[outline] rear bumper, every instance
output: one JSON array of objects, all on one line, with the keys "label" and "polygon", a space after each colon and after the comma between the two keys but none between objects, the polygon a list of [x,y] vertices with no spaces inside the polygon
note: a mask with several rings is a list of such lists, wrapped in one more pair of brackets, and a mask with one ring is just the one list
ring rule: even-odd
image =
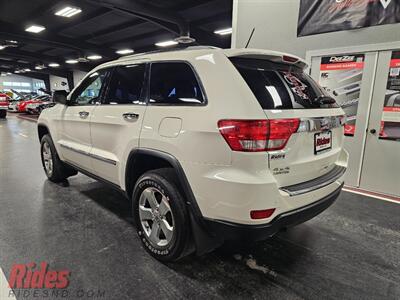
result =
[{"label": "rear bumper", "polygon": [[266,239],[284,228],[294,226],[307,221],[319,214],[330,206],[336,200],[340,193],[343,186],[343,182],[338,188],[328,195],[317,201],[307,205],[281,214],[277,216],[269,223],[260,225],[247,225],[223,221],[206,219],[205,221],[211,231],[215,234],[217,239],[224,241],[257,241]]}]

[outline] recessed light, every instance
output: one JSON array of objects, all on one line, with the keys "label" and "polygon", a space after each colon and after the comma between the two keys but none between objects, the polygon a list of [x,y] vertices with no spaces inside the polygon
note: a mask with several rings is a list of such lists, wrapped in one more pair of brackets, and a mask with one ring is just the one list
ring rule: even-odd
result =
[{"label": "recessed light", "polygon": [[45,27],[38,25],[34,25],[27,27],[25,30],[25,31],[34,33],[38,33],[46,29],[45,28]]},{"label": "recessed light", "polygon": [[0,46],[0,50],[2,50],[6,48],[5,46],[1,45]]},{"label": "recessed light", "polygon": [[13,73],[17,73],[17,74],[21,72],[18,70],[17,70]]},{"label": "recessed light", "polygon": [[71,59],[64,61],[69,64],[74,64],[78,63],[78,60],[74,59]]},{"label": "recessed light", "polygon": [[232,34],[232,28],[224,28],[226,29],[215,30],[214,32],[215,34],[224,35]]},{"label": "recessed light", "polygon": [[178,42],[171,40],[167,41],[166,41],[155,43],[156,46],[162,47],[166,47],[178,44]]},{"label": "recessed light", "polygon": [[87,59],[92,60],[97,60],[102,59],[102,56],[98,55],[90,55],[92,56],[88,56]]},{"label": "recessed light", "polygon": [[117,50],[116,53],[122,55],[124,55],[134,53],[134,50],[132,49],[120,49],[122,50]]},{"label": "recessed light", "polygon": [[30,72],[32,70],[28,68],[27,68],[23,70],[26,72]]},{"label": "recessed light", "polygon": [[82,10],[80,8],[67,6],[67,7],[64,8],[56,12],[55,15],[69,18],[73,16],[82,12]]},{"label": "recessed light", "polygon": [[12,73],[10,72],[5,73],[8,75],[12,75]]},{"label": "recessed light", "polygon": [[14,40],[6,40],[6,42],[14,44],[18,44],[18,41]]},{"label": "recessed light", "polygon": [[58,67],[61,66],[57,63],[51,63],[47,66],[52,67]]}]

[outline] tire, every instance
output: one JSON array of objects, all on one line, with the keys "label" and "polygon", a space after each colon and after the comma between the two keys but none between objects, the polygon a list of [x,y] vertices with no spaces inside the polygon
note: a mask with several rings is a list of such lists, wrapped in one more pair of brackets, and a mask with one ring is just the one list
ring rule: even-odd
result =
[{"label": "tire", "polygon": [[7,110],[0,110],[0,117],[1,119],[5,119],[7,114]]},{"label": "tire", "polygon": [[53,142],[50,135],[47,134],[42,137],[41,142],[41,154],[42,164],[46,175],[50,181],[57,183],[64,181],[69,177],[77,174],[77,171],[73,169],[65,164],[60,160]]},{"label": "tire", "polygon": [[142,175],[138,180],[135,186],[132,198],[133,211],[137,232],[144,248],[156,259],[165,262],[176,261],[188,255],[192,252],[190,237],[190,222],[185,202],[176,184],[176,177],[173,169],[164,168],[150,171]]}]

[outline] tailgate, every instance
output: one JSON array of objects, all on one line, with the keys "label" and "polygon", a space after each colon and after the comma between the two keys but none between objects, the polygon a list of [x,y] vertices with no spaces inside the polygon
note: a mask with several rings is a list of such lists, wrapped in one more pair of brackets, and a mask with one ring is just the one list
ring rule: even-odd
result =
[{"label": "tailgate", "polygon": [[283,119],[296,117],[300,119],[300,124],[296,133],[292,134],[285,148],[281,150],[268,152],[268,157],[269,167],[279,187],[288,186],[308,181],[322,176],[332,171],[335,167],[341,151],[344,137],[343,130],[343,115],[341,109],[334,109],[330,110],[320,110],[276,111],[264,111],[268,119]]}]

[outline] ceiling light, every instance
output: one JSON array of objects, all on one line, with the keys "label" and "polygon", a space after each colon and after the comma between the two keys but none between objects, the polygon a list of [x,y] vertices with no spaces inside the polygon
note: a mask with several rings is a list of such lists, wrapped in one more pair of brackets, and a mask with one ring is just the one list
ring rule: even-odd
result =
[{"label": "ceiling light", "polygon": [[38,65],[36,66],[35,67],[36,70],[41,70],[45,68],[46,67]]},{"label": "ceiling light", "polygon": [[14,40],[6,40],[6,42],[14,44],[18,44],[18,41]]},{"label": "ceiling light", "polygon": [[51,63],[47,66],[52,67],[58,67],[61,66],[57,63]]},{"label": "ceiling light", "polygon": [[92,60],[97,60],[102,59],[102,56],[98,55],[90,55],[92,56],[88,56],[87,59]]},{"label": "ceiling light", "polygon": [[166,41],[155,43],[155,45],[161,47],[165,47],[174,45],[178,44],[178,42],[171,40],[167,41]]},{"label": "ceiling light", "polygon": [[135,51],[132,49],[122,49],[115,52],[118,54],[123,55],[134,53],[133,52]]},{"label": "ceiling light", "polygon": [[34,33],[38,33],[46,29],[45,28],[45,27],[38,25],[33,25],[31,26],[26,28],[25,31]]},{"label": "ceiling light", "polygon": [[232,34],[232,28],[224,28],[226,29],[222,29],[214,31],[215,34],[224,35]]},{"label": "ceiling light", "polygon": [[5,46],[1,45],[0,46],[0,50],[2,50],[6,48]]},{"label": "ceiling light", "polygon": [[12,75],[12,73],[10,72],[5,73],[8,75]]},{"label": "ceiling light", "polygon": [[26,72],[30,72],[32,70],[28,68],[27,68],[23,70]]},{"label": "ceiling light", "polygon": [[55,15],[69,18],[73,16],[74,15],[81,13],[83,11],[79,8],[75,7],[70,7],[68,6],[56,12]]},{"label": "ceiling light", "polygon": [[78,60],[74,59],[71,59],[64,61],[69,64],[74,64],[78,63]]},{"label": "ceiling light", "polygon": [[21,71],[17,70],[13,73],[21,73],[19,72]]}]

